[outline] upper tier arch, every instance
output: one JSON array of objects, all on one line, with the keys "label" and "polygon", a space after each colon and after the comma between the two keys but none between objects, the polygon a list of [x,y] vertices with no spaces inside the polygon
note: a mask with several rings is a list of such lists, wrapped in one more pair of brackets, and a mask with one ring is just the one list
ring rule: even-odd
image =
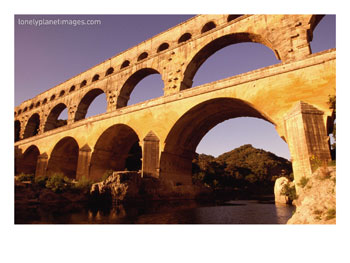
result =
[{"label": "upper tier arch", "polygon": [[184,79],[181,85],[180,90],[186,89],[191,87],[193,82],[193,78],[200,67],[209,57],[219,50],[227,46],[234,44],[246,42],[253,42],[262,44],[266,46],[275,52],[276,57],[279,58],[277,52],[274,48],[271,42],[259,35],[254,34],[250,33],[235,33],[233,34],[228,34],[217,38],[211,41],[206,44],[197,52],[195,54],[187,65],[184,74],[183,79]]}]

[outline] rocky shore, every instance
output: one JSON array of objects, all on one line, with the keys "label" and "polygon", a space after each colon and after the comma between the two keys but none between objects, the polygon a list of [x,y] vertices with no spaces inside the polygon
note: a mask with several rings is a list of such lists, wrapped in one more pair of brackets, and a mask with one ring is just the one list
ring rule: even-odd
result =
[{"label": "rocky shore", "polygon": [[139,172],[115,172],[104,181],[92,184],[91,187],[81,189],[69,188],[62,191],[54,191],[29,181],[21,182],[15,179],[15,206],[23,205],[46,204],[57,204],[74,203],[89,202],[94,204],[99,203],[111,203],[134,202],[149,200],[165,200],[188,199],[195,199],[210,195],[211,191],[205,188],[193,185],[175,185],[169,181],[162,181],[155,178],[142,178]]},{"label": "rocky shore", "polygon": [[296,210],[292,217],[287,224],[336,224],[336,167],[321,167],[299,188],[298,197],[294,202]]}]

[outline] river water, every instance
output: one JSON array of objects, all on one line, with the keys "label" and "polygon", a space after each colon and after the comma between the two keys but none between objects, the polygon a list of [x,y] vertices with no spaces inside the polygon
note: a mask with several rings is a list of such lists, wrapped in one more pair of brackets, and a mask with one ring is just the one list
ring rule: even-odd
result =
[{"label": "river water", "polygon": [[242,200],[220,201],[206,201],[180,200],[182,201],[152,202],[134,205],[117,205],[113,207],[89,207],[76,204],[72,204],[64,206],[49,206],[37,205],[15,208],[15,223],[18,224],[285,224],[292,215],[294,208],[293,206],[276,206],[272,200]]}]

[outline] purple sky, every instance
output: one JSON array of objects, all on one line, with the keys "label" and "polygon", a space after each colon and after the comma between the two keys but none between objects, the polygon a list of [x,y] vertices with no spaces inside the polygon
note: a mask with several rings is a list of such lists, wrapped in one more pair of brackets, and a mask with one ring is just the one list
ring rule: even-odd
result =
[{"label": "purple sky", "polygon": [[[34,97],[38,94],[123,51],[155,35],[192,17],[192,15],[82,15],[46,16],[15,16],[15,105]],[[287,144],[279,137],[273,125],[265,121],[253,118],[238,118],[223,122],[211,130],[203,139],[197,148],[197,152],[211,154],[215,156],[244,144],[250,143],[257,148],[262,148],[289,159],[290,155]],[[271,50],[261,44],[251,43],[244,43],[229,46],[212,55],[201,67],[195,76],[193,86],[199,85],[274,64],[279,63]],[[314,38],[311,44],[312,52],[314,53],[331,48],[335,48],[335,15],[328,15],[321,20],[314,32]],[[163,84],[160,75],[150,75],[141,81],[136,87],[131,95],[128,105],[163,95]],[[30,19],[32,18],[39,19],[43,18],[80,19],[101,19],[101,25],[89,26],[40,26],[18,25],[18,19]],[[106,106],[105,95],[102,94],[94,100],[89,109],[87,117],[105,112]],[[68,118],[65,110],[59,117],[63,119]]]}]

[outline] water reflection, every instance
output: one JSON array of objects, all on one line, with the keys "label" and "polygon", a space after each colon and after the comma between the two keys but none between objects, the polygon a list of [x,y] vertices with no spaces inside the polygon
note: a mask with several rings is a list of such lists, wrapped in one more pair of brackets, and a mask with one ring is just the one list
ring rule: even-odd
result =
[{"label": "water reflection", "polygon": [[151,202],[135,205],[118,205],[111,207],[94,207],[74,204],[63,206],[48,206],[16,207],[15,212],[15,223],[18,224],[285,224],[291,216],[294,209],[292,206],[277,206],[271,201],[246,200],[230,201],[207,201],[181,200],[183,201]]}]

